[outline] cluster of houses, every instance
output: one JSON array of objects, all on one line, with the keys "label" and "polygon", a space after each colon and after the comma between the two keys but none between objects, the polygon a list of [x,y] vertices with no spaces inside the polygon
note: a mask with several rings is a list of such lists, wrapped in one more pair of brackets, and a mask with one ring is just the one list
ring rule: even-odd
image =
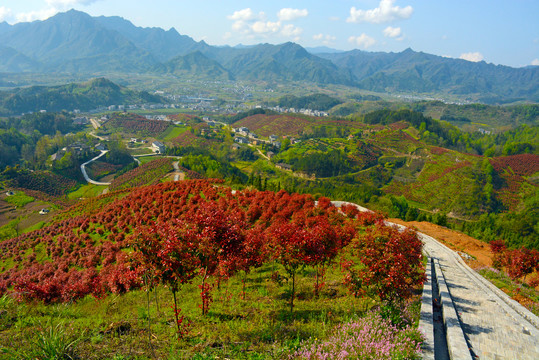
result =
[{"label": "cluster of houses", "polygon": [[[281,148],[282,144],[279,136],[275,135],[270,135],[267,140],[259,139],[258,135],[249,131],[249,129],[245,127],[238,128],[233,128],[232,130],[235,134],[234,142],[241,144],[245,144],[262,145],[263,143],[270,144],[279,149]],[[282,138],[288,138],[291,144],[294,144],[300,141],[299,140],[285,136]]]},{"label": "cluster of houses", "polygon": [[[153,141],[151,145],[151,149],[156,153],[161,154],[165,153],[166,147],[162,142],[158,141]],[[142,144],[147,144],[148,140],[136,138],[132,137],[128,143],[132,145],[137,143]]]},{"label": "cluster of houses", "polygon": [[[299,113],[310,116],[321,117],[326,117],[330,115],[327,112],[323,111],[308,109],[283,108],[279,106],[274,106],[276,107],[271,107],[268,109],[281,113]],[[256,106],[256,108],[261,108],[261,106]]]},{"label": "cluster of houses", "polygon": [[[91,147],[78,141],[77,141],[59,150],[55,153],[50,156],[51,164],[62,159],[68,152],[76,156],[80,155],[85,152],[91,150]],[[99,151],[106,150],[106,146],[100,143],[93,147],[94,149]]]}]

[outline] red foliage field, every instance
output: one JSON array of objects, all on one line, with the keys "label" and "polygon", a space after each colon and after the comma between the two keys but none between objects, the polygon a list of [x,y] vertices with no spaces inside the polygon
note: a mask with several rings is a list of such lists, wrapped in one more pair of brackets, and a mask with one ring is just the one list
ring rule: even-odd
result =
[{"label": "red foliage field", "polygon": [[527,181],[524,177],[532,175],[539,171],[539,156],[534,154],[520,154],[511,156],[497,157],[490,160],[490,161],[494,169],[498,175],[503,181],[503,186],[497,190],[498,197],[509,210],[515,211],[517,208],[521,200],[521,192],[522,184]]},{"label": "red foliage field", "polygon": [[519,176],[530,176],[539,171],[539,155],[533,154],[520,154],[510,156],[498,157],[491,159],[491,163],[497,173],[501,175],[505,172],[512,173]]},{"label": "red foliage field", "polygon": [[126,113],[128,114],[122,114],[118,113],[113,115],[109,121],[105,125],[106,128],[120,129],[125,132],[131,134],[141,134],[145,136],[157,136],[165,131],[170,126],[170,122],[157,120],[149,120],[144,117],[134,114]]},{"label": "red foliage field", "polygon": [[329,126],[335,126],[342,125],[358,127],[362,127],[364,125],[344,120],[334,120],[323,118],[318,118],[305,116],[289,115],[271,115],[257,114],[238,121],[233,124],[234,127],[246,127],[251,131],[263,136],[277,135],[282,136],[286,135],[297,136],[301,135],[305,129],[311,126],[320,126],[324,125]]},{"label": "red foliage field", "polygon": [[146,163],[119,176],[112,181],[109,188],[112,190],[116,190],[140,186],[153,184],[159,181],[164,175],[173,170],[173,167],[169,158],[160,158]]},{"label": "red foliage field", "polygon": [[[0,243],[0,260],[4,264],[0,276],[0,293],[12,292],[24,299],[38,299],[46,303],[70,301],[92,294],[99,297],[109,292],[120,293],[142,286],[141,273],[151,270],[157,280],[175,286],[193,276],[193,268],[205,276],[227,277],[239,270],[247,271],[252,266],[271,260],[279,261],[292,274],[302,266],[324,263],[350,242],[365,219],[353,220],[354,214],[345,215],[332,205],[328,199],[320,198],[317,203],[311,195],[304,195],[250,190],[234,192],[206,181],[190,180],[179,182],[167,182],[152,186],[137,188],[130,192],[123,191],[115,192],[82,202],[62,215],[50,226]],[[206,303],[212,298],[203,285],[201,295]],[[179,256],[184,257],[179,267],[169,267],[170,261],[178,260]],[[377,231],[383,231],[382,225],[377,223]]]},{"label": "red foliage field", "polygon": [[168,115],[169,118],[175,121],[179,121],[189,125],[193,125],[202,122],[202,121],[199,117],[195,115],[185,114],[175,114],[171,115]]},{"label": "red foliage field", "polygon": [[441,155],[448,152],[448,150],[444,148],[433,146],[430,149],[431,153],[435,155]]},{"label": "red foliage field", "polygon": [[35,171],[31,172],[27,171],[20,171],[9,180],[9,184],[10,186],[22,189],[26,189],[40,192],[52,197],[59,197],[64,195],[69,190],[73,188],[77,185],[76,181],[48,171]]},{"label": "red foliage field", "polygon": [[445,168],[442,172],[435,174],[431,175],[428,179],[429,183],[437,180],[445,176],[446,174],[471,165],[472,164],[468,161],[462,161],[452,166]]},{"label": "red foliage field", "polygon": [[183,146],[192,146],[207,147],[220,142],[215,139],[208,139],[204,137],[197,136],[189,131],[185,131],[177,137],[172,140],[176,145]]},{"label": "red foliage field", "polygon": [[101,161],[94,161],[86,166],[86,170],[90,178],[94,179],[98,179],[104,175],[108,174],[113,173],[122,168],[122,165],[116,165]]}]

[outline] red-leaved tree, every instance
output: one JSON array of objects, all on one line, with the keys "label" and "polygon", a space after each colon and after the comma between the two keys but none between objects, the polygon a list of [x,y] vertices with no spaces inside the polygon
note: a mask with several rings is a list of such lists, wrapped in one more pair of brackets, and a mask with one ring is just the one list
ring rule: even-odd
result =
[{"label": "red-leaved tree", "polygon": [[422,263],[422,244],[415,231],[407,229],[402,232],[395,228],[386,226],[382,222],[378,222],[374,228],[368,229],[365,235],[354,244],[354,251],[362,265],[362,269],[356,275],[360,277],[361,285],[370,288],[382,300],[391,302],[400,298],[409,296],[413,287],[423,284],[424,278],[424,271]]},{"label": "red-leaved tree", "polygon": [[161,223],[150,226],[144,226],[140,228],[140,233],[134,245],[139,252],[142,267],[148,271],[155,280],[168,286],[172,292],[174,301],[174,311],[178,332],[178,337],[183,336],[183,317],[178,316],[181,310],[178,307],[176,295],[182,285],[190,282],[197,274],[200,267],[200,261],[197,255],[196,247],[185,233],[186,223],[177,219],[174,223]]}]

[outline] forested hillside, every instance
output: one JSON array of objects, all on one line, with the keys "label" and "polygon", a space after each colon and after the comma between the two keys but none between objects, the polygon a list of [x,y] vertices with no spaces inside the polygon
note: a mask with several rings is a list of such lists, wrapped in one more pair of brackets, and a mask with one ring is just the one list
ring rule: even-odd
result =
[{"label": "forested hillside", "polygon": [[11,91],[6,91],[0,92],[0,114],[5,116],[30,112],[38,112],[42,110],[54,112],[65,110],[71,111],[75,109],[86,111],[95,109],[111,105],[128,104],[160,103],[165,102],[161,97],[144,92],[135,91],[119,86],[104,78],[97,78],[85,83],[46,87],[42,86],[34,86],[27,88],[18,88]]}]

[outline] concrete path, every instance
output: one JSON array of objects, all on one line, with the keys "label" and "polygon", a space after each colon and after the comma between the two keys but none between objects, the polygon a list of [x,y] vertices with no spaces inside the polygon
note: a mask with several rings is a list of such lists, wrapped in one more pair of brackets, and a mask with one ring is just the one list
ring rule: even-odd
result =
[{"label": "concrete path", "polygon": [[424,250],[433,258],[439,262],[440,269],[445,279],[449,293],[454,305],[469,348],[471,357],[477,359],[526,359],[535,360],[539,359],[539,319],[526,309],[467,266],[461,258],[456,253],[429,236],[419,233],[420,237],[424,244]]},{"label": "concrete path", "polygon": [[[449,354],[451,359],[478,359],[539,360],[539,318],[515,301],[469,267],[458,254],[430,236],[417,232],[424,245],[424,252],[433,259],[437,281],[440,286],[441,304],[444,318]],[[432,311],[425,311],[434,296],[432,286],[434,282],[430,277],[426,285],[422,307],[422,322],[428,332],[432,331],[433,326]],[[435,355],[434,350],[436,343],[433,334],[427,334],[427,342],[433,342],[426,346],[427,351],[424,355],[425,359],[443,358]],[[345,202],[332,202],[338,207]],[[402,229],[404,226],[386,222]],[[357,206],[362,211],[370,210]],[[425,314],[432,319],[423,319]]]}]

